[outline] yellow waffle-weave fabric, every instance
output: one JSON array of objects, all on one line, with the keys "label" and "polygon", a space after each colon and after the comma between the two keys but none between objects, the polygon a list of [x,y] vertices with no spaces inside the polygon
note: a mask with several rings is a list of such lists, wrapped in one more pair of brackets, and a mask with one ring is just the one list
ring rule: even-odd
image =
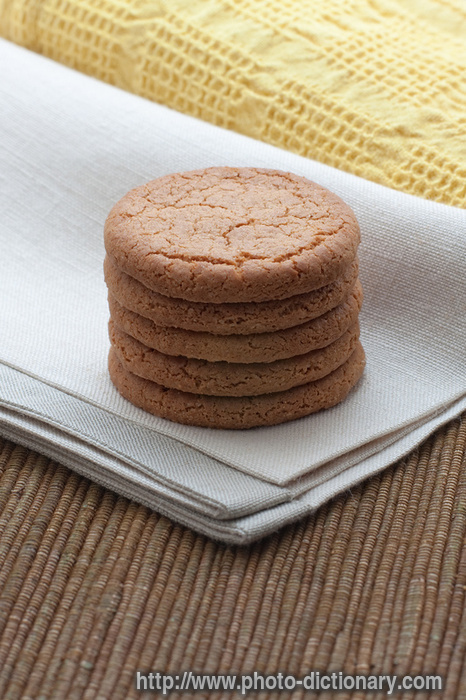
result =
[{"label": "yellow waffle-weave fabric", "polygon": [[466,4],[461,0],[172,0],[0,0],[0,35],[79,70],[180,111],[273,144],[399,190],[452,205],[466,207]]}]

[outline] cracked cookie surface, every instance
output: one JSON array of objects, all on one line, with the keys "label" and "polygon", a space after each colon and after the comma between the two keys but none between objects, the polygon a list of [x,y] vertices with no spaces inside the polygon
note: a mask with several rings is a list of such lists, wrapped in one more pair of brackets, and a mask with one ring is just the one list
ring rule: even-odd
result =
[{"label": "cracked cookie surface", "polygon": [[150,290],[134,278],[128,275],[118,268],[107,255],[104,261],[104,277],[111,295],[125,308],[153,321],[156,325],[221,335],[264,333],[283,329],[302,324],[324,314],[339,305],[355,285],[358,274],[358,263],[357,258],[345,269],[339,279],[316,290],[284,299],[265,302],[245,302],[216,304],[210,303],[191,302],[162,295]]},{"label": "cracked cookie surface", "polygon": [[201,170],[164,176],[130,191],[111,210],[105,224],[105,248],[119,268],[156,292],[171,297],[207,303],[255,302],[282,299],[311,291],[335,281],[355,258],[359,239],[359,226],[352,210],[334,193],[300,176],[279,171],[253,168],[214,167]]},{"label": "cracked cookie surface", "polygon": [[269,426],[297,419],[336,405],[345,398],[361,377],[365,363],[364,351],[358,341],[354,351],[347,361],[333,372],[318,380],[285,391],[248,397],[222,397],[193,394],[163,387],[156,383],[137,376],[125,369],[111,347],[109,354],[109,374],[115,386],[122,396],[135,405],[157,416],[185,424],[220,429],[244,429],[262,426]]},{"label": "cracked cookie surface", "polygon": [[297,356],[328,345],[338,339],[357,319],[362,303],[362,287],[358,281],[353,289],[342,303],[321,316],[299,325],[279,331],[244,335],[223,335],[158,326],[150,320],[123,307],[109,293],[109,305],[111,317],[115,325],[146,346],[162,353],[174,356],[178,355],[212,362],[249,363],[266,363]]},{"label": "cracked cookie surface", "polygon": [[242,363],[212,362],[179,356],[170,356],[149,348],[119,329],[110,320],[109,333],[111,343],[120,362],[128,371],[166,387],[192,393],[219,396],[253,396],[281,391],[322,378],[333,371],[347,360],[354,350],[359,338],[359,326],[357,322],[339,338],[328,346],[294,357],[269,363]]}]

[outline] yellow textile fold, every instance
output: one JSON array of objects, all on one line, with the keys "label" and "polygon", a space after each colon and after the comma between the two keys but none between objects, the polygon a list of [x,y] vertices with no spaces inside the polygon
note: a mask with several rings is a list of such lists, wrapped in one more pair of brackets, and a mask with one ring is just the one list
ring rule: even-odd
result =
[{"label": "yellow textile fold", "polygon": [[0,0],[0,35],[79,70],[180,111],[298,153],[396,189],[452,205],[466,207],[466,5],[460,0],[140,0]]}]

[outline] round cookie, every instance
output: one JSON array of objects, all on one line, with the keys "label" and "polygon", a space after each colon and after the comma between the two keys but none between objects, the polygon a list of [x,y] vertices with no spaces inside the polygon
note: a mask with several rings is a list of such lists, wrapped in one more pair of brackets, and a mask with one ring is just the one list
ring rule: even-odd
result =
[{"label": "round cookie", "polygon": [[308,292],[335,281],[355,258],[360,238],[359,227],[353,212],[337,195],[303,177],[281,171],[253,168],[215,167],[202,170],[166,175],[130,191],[113,207],[106,220],[104,233],[105,247],[119,268],[158,293],[195,302],[257,302],[280,299]]},{"label": "round cookie", "polygon": [[112,347],[109,354],[109,372],[112,381],[121,395],[135,405],[153,414],[179,423],[219,429],[243,429],[262,426],[268,426],[293,420],[336,405],[345,398],[360,378],[364,370],[365,358],[360,342],[349,359],[335,371],[319,380],[281,392],[250,397],[219,397],[191,394],[173,389],[166,388],[128,372],[121,364]]},{"label": "round cookie", "polygon": [[357,319],[362,303],[362,287],[358,281],[353,291],[340,305],[323,315],[304,324],[280,331],[256,334],[220,336],[210,333],[189,331],[174,328],[157,326],[150,320],[124,308],[109,294],[109,307],[112,320],[122,330],[148,347],[168,355],[200,359],[211,362],[250,363],[267,363],[300,355],[327,346],[341,336]]},{"label": "round cookie", "polygon": [[359,326],[357,322],[337,340],[324,348],[291,358],[270,363],[253,363],[249,364],[218,362],[213,362],[166,355],[150,349],[119,329],[110,320],[109,331],[111,343],[120,362],[129,372],[167,387],[191,393],[221,396],[251,396],[281,391],[319,379],[333,371],[347,360],[354,350],[359,338]]},{"label": "round cookie", "polygon": [[104,264],[105,280],[111,294],[121,306],[149,319],[160,326],[180,328],[197,332],[213,333],[217,335],[244,334],[271,332],[302,324],[325,313],[340,304],[354,286],[358,276],[358,260],[354,260],[343,272],[340,278],[332,283],[311,292],[281,300],[258,303],[231,303],[219,304],[190,302],[161,295],[150,290],[135,279],[117,268],[107,255]]}]

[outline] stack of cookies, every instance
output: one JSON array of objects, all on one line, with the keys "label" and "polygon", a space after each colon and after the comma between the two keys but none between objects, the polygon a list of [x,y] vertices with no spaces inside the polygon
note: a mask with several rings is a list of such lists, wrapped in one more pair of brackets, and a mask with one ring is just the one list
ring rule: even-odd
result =
[{"label": "stack of cookies", "polygon": [[343,400],[359,379],[364,367],[364,353],[359,340],[358,318],[363,295],[358,276],[359,227],[351,209],[338,196],[300,176],[274,170],[220,167],[165,176],[129,192],[112,209],[105,224],[105,277],[109,292],[111,348],[109,358],[110,377],[121,394],[134,404],[154,414],[181,423],[216,428],[246,428],[271,425],[295,419],[332,406]]}]

